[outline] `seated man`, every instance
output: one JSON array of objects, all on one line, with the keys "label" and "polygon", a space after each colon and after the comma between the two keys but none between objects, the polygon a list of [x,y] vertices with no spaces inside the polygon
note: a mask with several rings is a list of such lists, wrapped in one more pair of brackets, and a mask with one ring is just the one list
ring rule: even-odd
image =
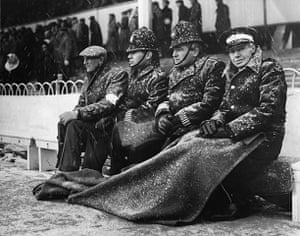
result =
[{"label": "seated man", "polygon": [[251,28],[237,28],[225,32],[221,37],[220,41],[225,44],[228,50],[230,61],[223,73],[226,80],[225,93],[223,100],[219,108],[209,120],[202,122],[200,132],[201,136],[209,138],[230,138],[237,141],[242,139],[259,133],[264,132],[266,136],[266,140],[260,146],[235,168],[231,174],[225,179],[224,184],[225,189],[230,192],[233,197],[233,201],[239,202],[250,194],[247,188],[252,179],[266,167],[270,163],[277,158],[280,152],[284,136],[284,126],[286,114],[285,107],[286,104],[287,88],[285,77],[282,67],[273,59],[263,59],[261,50],[257,43],[257,32]]},{"label": "seated man", "polygon": [[[120,172],[123,167],[131,164],[140,162],[156,154],[160,149],[165,139],[154,130],[154,113],[159,103],[166,99],[168,88],[168,80],[165,74],[160,67],[158,43],[156,38],[153,32],[145,27],[143,27],[133,32],[131,36],[128,49],[127,50],[130,68],[131,68],[127,93],[124,99],[124,104],[121,105],[121,111],[118,116],[122,120],[126,122],[119,122],[114,129],[112,142],[113,148],[111,159],[111,167],[110,174],[116,174]],[[151,128],[148,131],[147,127]],[[151,142],[146,142],[151,139]],[[139,122],[141,125],[137,125]]]},{"label": "seated man", "polygon": [[[101,171],[109,149],[110,132],[113,126],[112,123],[120,100],[123,96],[127,88],[128,82],[128,74],[124,71],[116,68],[112,68],[107,64],[106,57],[106,50],[99,46],[90,46],[83,50],[79,55],[84,57],[84,63],[87,73],[87,77],[84,83],[81,95],[78,103],[72,111],[67,111],[60,115],[60,120],[58,125],[59,131],[59,149],[57,166],[60,171],[75,171],[79,169],[81,165],[81,158],[82,144],[84,144],[84,148],[85,153],[82,168],[88,168]],[[100,132],[96,127],[96,122],[101,129]]]},{"label": "seated man", "polygon": [[157,125],[158,131],[170,138],[170,141],[193,129],[198,128],[200,123],[210,117],[220,104],[224,91],[224,86],[225,82],[221,76],[225,66],[224,63],[213,58],[204,55],[203,42],[199,34],[194,25],[189,22],[182,21],[175,26],[171,35],[171,47],[173,51],[172,55],[175,65],[171,70],[169,77],[169,90],[168,99],[159,105],[156,114]]}]

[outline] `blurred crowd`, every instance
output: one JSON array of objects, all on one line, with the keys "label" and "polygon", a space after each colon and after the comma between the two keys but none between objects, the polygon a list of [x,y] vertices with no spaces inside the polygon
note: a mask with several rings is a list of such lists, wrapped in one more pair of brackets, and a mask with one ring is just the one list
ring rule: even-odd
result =
[{"label": "blurred crowd", "polygon": [[[1,45],[0,48],[0,61],[1,65],[0,72],[0,82],[9,82],[26,83],[30,81],[37,81],[42,82],[55,80],[60,73],[64,80],[71,79],[79,74],[82,70],[82,62],[78,55],[81,50],[90,45],[106,46],[111,59],[118,59],[115,55],[125,55],[125,51],[128,43],[130,34],[129,25],[129,12],[124,12],[121,23],[116,23],[114,14],[110,14],[108,38],[106,45],[103,41],[101,29],[94,16],[90,16],[88,23],[84,18],[77,19],[77,17],[61,19],[52,22],[45,26],[37,25],[35,31],[30,28],[23,27],[19,29],[12,28],[0,34]],[[122,53],[118,52],[122,49]]]},{"label": "blurred crowd", "polygon": [[[126,51],[129,42],[131,33],[138,28],[138,8],[125,10],[121,14],[121,21],[117,23],[115,14],[109,14],[108,30],[107,35],[107,41],[103,42],[102,32],[99,24],[94,16],[90,16],[87,23],[85,18],[69,17],[62,19],[60,18],[46,25],[37,25],[35,29],[23,27],[17,29],[12,27],[4,32],[0,32],[0,82],[9,82],[24,83],[37,81],[42,82],[55,80],[58,76],[65,80],[72,79],[74,80],[81,76],[84,72],[81,59],[78,55],[81,50],[90,45],[97,45],[105,47],[108,53],[108,59],[112,61],[127,60],[127,55]],[[206,46],[207,53],[212,54],[223,52],[225,50],[219,46],[217,39],[223,32],[231,28],[230,15],[228,6],[221,0],[216,0],[216,13],[215,32],[202,33],[202,11],[200,3],[196,0],[190,0],[191,4],[189,9],[182,0],[176,0],[177,9],[170,9],[168,0],[163,0],[161,8],[158,2],[153,1],[152,10],[153,14],[152,19],[152,27],[153,31],[157,37],[160,47],[160,57],[170,57],[171,28],[173,24],[178,22],[173,22],[173,10],[178,16],[178,21],[184,20],[192,22],[198,30]],[[88,4],[84,7],[97,7],[122,1],[103,0],[101,1],[83,1],[67,0],[69,1],[60,1],[60,4],[67,4],[58,8],[65,9],[69,6],[80,9],[84,4]],[[272,40],[271,36],[275,28],[269,27],[262,27],[258,30],[264,38],[265,48],[270,49]],[[41,8],[43,4],[37,4],[37,1],[32,1],[32,5],[36,4]],[[27,11],[23,11],[23,16],[25,17]],[[49,13],[51,17],[51,7]],[[46,4],[51,1],[45,1]]]}]

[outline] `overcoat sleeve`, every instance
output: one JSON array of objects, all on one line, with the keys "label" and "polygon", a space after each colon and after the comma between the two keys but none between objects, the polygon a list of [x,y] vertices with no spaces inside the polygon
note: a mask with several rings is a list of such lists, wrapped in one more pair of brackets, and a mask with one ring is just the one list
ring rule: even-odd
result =
[{"label": "overcoat sleeve", "polygon": [[245,137],[264,130],[273,120],[275,116],[279,111],[285,103],[287,86],[286,88],[285,76],[282,67],[277,64],[272,63],[268,62],[270,64],[262,74],[261,82],[259,86],[259,104],[248,112],[241,115],[235,119],[229,122],[227,125],[231,130],[234,138],[240,138]]},{"label": "overcoat sleeve", "polygon": [[142,112],[144,110],[150,110],[154,112],[159,104],[167,98],[168,92],[168,78],[167,78],[165,73],[163,72],[156,72],[158,73],[154,73],[154,75],[149,81],[147,84],[147,88],[146,89],[149,96],[147,100],[145,102],[135,109],[137,113],[138,112]]},{"label": "overcoat sleeve", "polygon": [[196,124],[201,122],[204,120],[208,119],[219,106],[221,102],[224,93],[225,81],[222,77],[222,73],[224,69],[225,65],[223,62],[215,62],[214,60],[214,64],[205,65],[209,67],[206,75],[208,78],[206,81],[204,88],[202,100],[196,103],[194,103],[188,106],[183,108],[176,113],[175,116],[178,116],[181,122],[184,126],[188,126],[192,124]]},{"label": "overcoat sleeve", "polygon": [[[106,89],[106,95],[102,99],[97,102],[78,108],[78,119],[83,120],[93,120],[108,116],[113,111],[121,97],[125,94],[128,84],[128,76],[127,72],[123,71],[117,72],[111,72]],[[79,103],[81,100],[79,98]]]}]

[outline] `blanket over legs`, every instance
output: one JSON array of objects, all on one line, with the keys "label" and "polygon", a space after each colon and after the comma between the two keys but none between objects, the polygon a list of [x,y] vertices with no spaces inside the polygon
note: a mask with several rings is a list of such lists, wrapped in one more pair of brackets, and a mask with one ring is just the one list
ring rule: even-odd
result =
[{"label": "blanket over legs", "polygon": [[74,194],[69,195],[68,202],[74,204],[79,204],[98,209],[129,220],[166,224],[187,223],[192,221],[199,216],[212,192],[230,172],[231,170],[260,145],[264,138],[263,136],[256,136],[246,140],[235,142],[230,139],[207,139],[195,136],[196,132],[192,132],[187,134],[180,139],[152,158],[141,163],[125,171],[106,180],[98,179],[99,183],[95,186],[84,189],[82,188]]}]

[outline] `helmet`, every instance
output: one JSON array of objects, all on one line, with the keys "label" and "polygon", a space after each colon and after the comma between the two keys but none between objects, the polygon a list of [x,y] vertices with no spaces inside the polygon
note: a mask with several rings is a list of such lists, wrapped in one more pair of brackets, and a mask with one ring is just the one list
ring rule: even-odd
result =
[{"label": "helmet", "polygon": [[142,28],[135,30],[132,34],[129,41],[129,46],[127,50],[128,54],[129,52],[142,51],[158,51],[158,43],[155,34],[149,29],[145,27],[142,27]]},{"label": "helmet", "polygon": [[173,29],[171,35],[171,40],[172,38],[171,44],[171,48],[173,48],[179,45],[189,43],[196,42],[203,43],[203,40],[202,40],[198,31],[195,25],[190,22],[184,21],[180,21]]}]

